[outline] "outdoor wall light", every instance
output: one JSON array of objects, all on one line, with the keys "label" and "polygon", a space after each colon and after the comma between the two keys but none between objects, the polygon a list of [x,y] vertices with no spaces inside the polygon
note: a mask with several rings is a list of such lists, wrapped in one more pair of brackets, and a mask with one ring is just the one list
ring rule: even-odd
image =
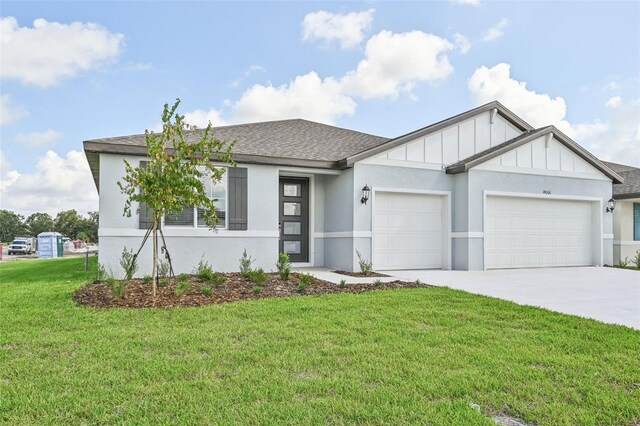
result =
[{"label": "outdoor wall light", "polygon": [[365,205],[366,205],[368,200],[369,200],[370,192],[371,191],[367,184],[365,184],[365,185],[362,189],[362,194],[361,203]]},{"label": "outdoor wall light", "polygon": [[608,200],[606,210],[607,213],[610,213],[614,211],[616,202],[613,198],[612,198]]}]

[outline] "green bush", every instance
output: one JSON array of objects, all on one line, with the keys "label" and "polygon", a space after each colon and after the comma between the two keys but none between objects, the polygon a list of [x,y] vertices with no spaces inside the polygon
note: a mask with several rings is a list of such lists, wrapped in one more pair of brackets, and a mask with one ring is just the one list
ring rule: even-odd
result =
[{"label": "green bush", "polygon": [[204,281],[211,281],[213,276],[214,272],[210,264],[203,259],[202,257],[198,264],[194,270],[194,275],[200,279]]},{"label": "green bush", "polygon": [[383,283],[380,279],[376,279],[373,284],[376,286],[379,286],[383,284]]},{"label": "green bush", "polygon": [[202,286],[200,290],[203,295],[207,296],[211,296],[212,294],[212,288],[208,286],[204,286],[203,288]]},{"label": "green bush", "polygon": [[162,287],[168,286],[170,284],[169,279],[165,277],[166,278],[160,278],[158,282],[159,286]]},{"label": "green bush", "polygon": [[346,288],[346,280],[344,279],[342,279],[339,284],[339,288],[343,289]]},{"label": "green bush", "polygon": [[119,262],[125,273],[125,280],[132,280],[133,276],[138,269],[138,265],[136,256],[134,254],[133,250],[128,250],[125,245],[123,249],[120,260]]},{"label": "green bush", "polygon": [[640,250],[637,250],[635,254],[631,261],[635,264],[637,269],[640,269]]},{"label": "green bush", "polygon": [[281,279],[287,281],[290,277],[291,269],[291,265],[289,257],[287,253],[280,253],[276,265],[279,275]]},{"label": "green bush", "polygon": [[254,286],[253,288],[253,292],[254,294],[258,294],[262,292],[263,288],[260,286]]},{"label": "green bush", "polygon": [[312,275],[303,273],[299,275],[299,281],[298,288],[300,292],[305,292],[312,283],[313,283],[315,279]]},{"label": "green bush", "polygon": [[162,278],[167,277],[169,274],[170,270],[170,266],[168,261],[166,260],[159,260],[158,265],[158,276]]},{"label": "green bush", "polygon": [[178,282],[175,288],[175,292],[176,296],[181,296],[189,290],[190,286],[188,282]]},{"label": "green bush", "polygon": [[615,267],[620,268],[627,268],[629,264],[629,261],[627,257],[624,258],[626,259],[620,259],[618,262],[615,266]]},{"label": "green bush", "polygon": [[249,272],[248,275],[248,279],[253,283],[257,284],[261,284],[265,282],[269,277],[267,273],[266,274],[262,268],[257,269]]},{"label": "green bush", "polygon": [[143,283],[146,284],[150,284],[152,280],[152,276],[150,275],[145,275],[143,278]]},{"label": "green bush", "polygon": [[177,276],[177,281],[180,282],[187,282],[189,276],[186,274],[182,273]]},{"label": "green bush", "polygon": [[366,276],[370,275],[372,272],[372,263],[363,258],[358,250],[356,250],[357,255],[359,262],[360,269],[362,274]]},{"label": "green bush", "polygon": [[95,283],[99,283],[106,280],[108,277],[108,275],[105,268],[103,264],[98,264],[98,265],[94,278],[93,282]]},{"label": "green bush", "polygon": [[249,278],[249,274],[252,270],[252,266],[251,266],[254,261],[250,256],[248,256],[246,249],[243,249],[243,254],[239,261],[240,263],[240,271],[241,275],[245,278]]},{"label": "green bush", "polygon": [[106,281],[110,288],[111,289],[112,295],[115,298],[121,298],[124,296],[125,286],[125,281],[118,281],[114,278],[109,276],[106,280]]}]

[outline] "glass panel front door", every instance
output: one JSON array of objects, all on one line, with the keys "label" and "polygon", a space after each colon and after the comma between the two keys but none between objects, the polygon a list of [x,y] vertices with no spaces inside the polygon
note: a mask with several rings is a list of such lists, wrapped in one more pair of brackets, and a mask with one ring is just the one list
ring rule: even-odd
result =
[{"label": "glass panel front door", "polygon": [[304,178],[295,178],[281,177],[279,186],[280,236],[279,250],[289,255],[291,262],[305,263],[309,261],[308,255],[309,237],[309,213],[308,190],[308,179]]}]

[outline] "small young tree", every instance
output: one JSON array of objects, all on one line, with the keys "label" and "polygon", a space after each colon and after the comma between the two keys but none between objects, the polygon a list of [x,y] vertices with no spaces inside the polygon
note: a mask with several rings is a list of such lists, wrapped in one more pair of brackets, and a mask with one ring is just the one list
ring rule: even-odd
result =
[{"label": "small young tree", "polygon": [[158,233],[163,215],[179,214],[185,207],[197,207],[204,210],[204,222],[210,229],[214,229],[218,221],[213,200],[205,192],[204,179],[211,179],[213,183],[219,182],[225,171],[225,167],[216,167],[214,163],[223,163],[235,166],[230,154],[234,143],[229,144],[214,137],[211,123],[204,129],[197,142],[188,142],[184,132],[195,129],[184,123],[184,117],[176,113],[180,101],[178,98],[172,107],[165,103],[162,115],[162,133],[145,131],[146,145],[150,159],[145,167],[134,167],[125,160],[126,175],[118,184],[122,193],[128,195],[123,214],[130,217],[132,202],[145,203],[152,216],[152,241],[153,247],[152,270],[153,298],[156,297],[158,281]]}]

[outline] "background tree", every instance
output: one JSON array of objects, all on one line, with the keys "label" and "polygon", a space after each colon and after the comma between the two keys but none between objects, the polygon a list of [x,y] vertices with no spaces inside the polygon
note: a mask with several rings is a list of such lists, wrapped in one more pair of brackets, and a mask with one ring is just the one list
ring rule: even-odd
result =
[{"label": "background tree", "polygon": [[153,298],[156,297],[158,277],[158,231],[163,215],[179,214],[186,206],[196,206],[205,210],[204,220],[209,229],[214,229],[218,221],[213,200],[208,197],[205,191],[204,179],[211,179],[214,183],[219,182],[225,170],[225,167],[215,167],[214,162],[235,165],[231,158],[231,150],[234,144],[227,144],[214,137],[211,122],[204,130],[198,142],[188,143],[185,137],[185,131],[192,129],[183,121],[185,117],[175,113],[181,100],[177,99],[172,107],[165,103],[162,115],[162,123],[163,129],[161,133],[145,131],[146,146],[150,159],[145,167],[134,167],[125,160],[126,175],[118,184],[122,193],[128,195],[123,214],[130,217],[132,203],[145,203],[153,218],[153,224],[151,229],[153,246],[152,267]]},{"label": "background tree", "polygon": [[32,214],[26,219],[25,224],[29,231],[30,235],[37,237],[37,235],[43,232],[49,232],[54,230],[54,223],[53,219],[49,214],[45,213],[38,212]]},{"label": "background tree", "polygon": [[10,242],[17,236],[28,234],[28,230],[24,223],[23,224],[24,217],[9,210],[0,210],[0,242]]},{"label": "background tree", "polygon": [[65,236],[72,238],[76,238],[79,231],[82,230],[83,220],[81,216],[77,212],[74,208],[71,210],[63,211],[58,213],[54,221],[54,229],[58,232]]},{"label": "background tree", "polygon": [[86,233],[88,237],[90,242],[98,242],[99,215],[99,211],[88,211],[88,218],[83,219],[82,231]]}]

